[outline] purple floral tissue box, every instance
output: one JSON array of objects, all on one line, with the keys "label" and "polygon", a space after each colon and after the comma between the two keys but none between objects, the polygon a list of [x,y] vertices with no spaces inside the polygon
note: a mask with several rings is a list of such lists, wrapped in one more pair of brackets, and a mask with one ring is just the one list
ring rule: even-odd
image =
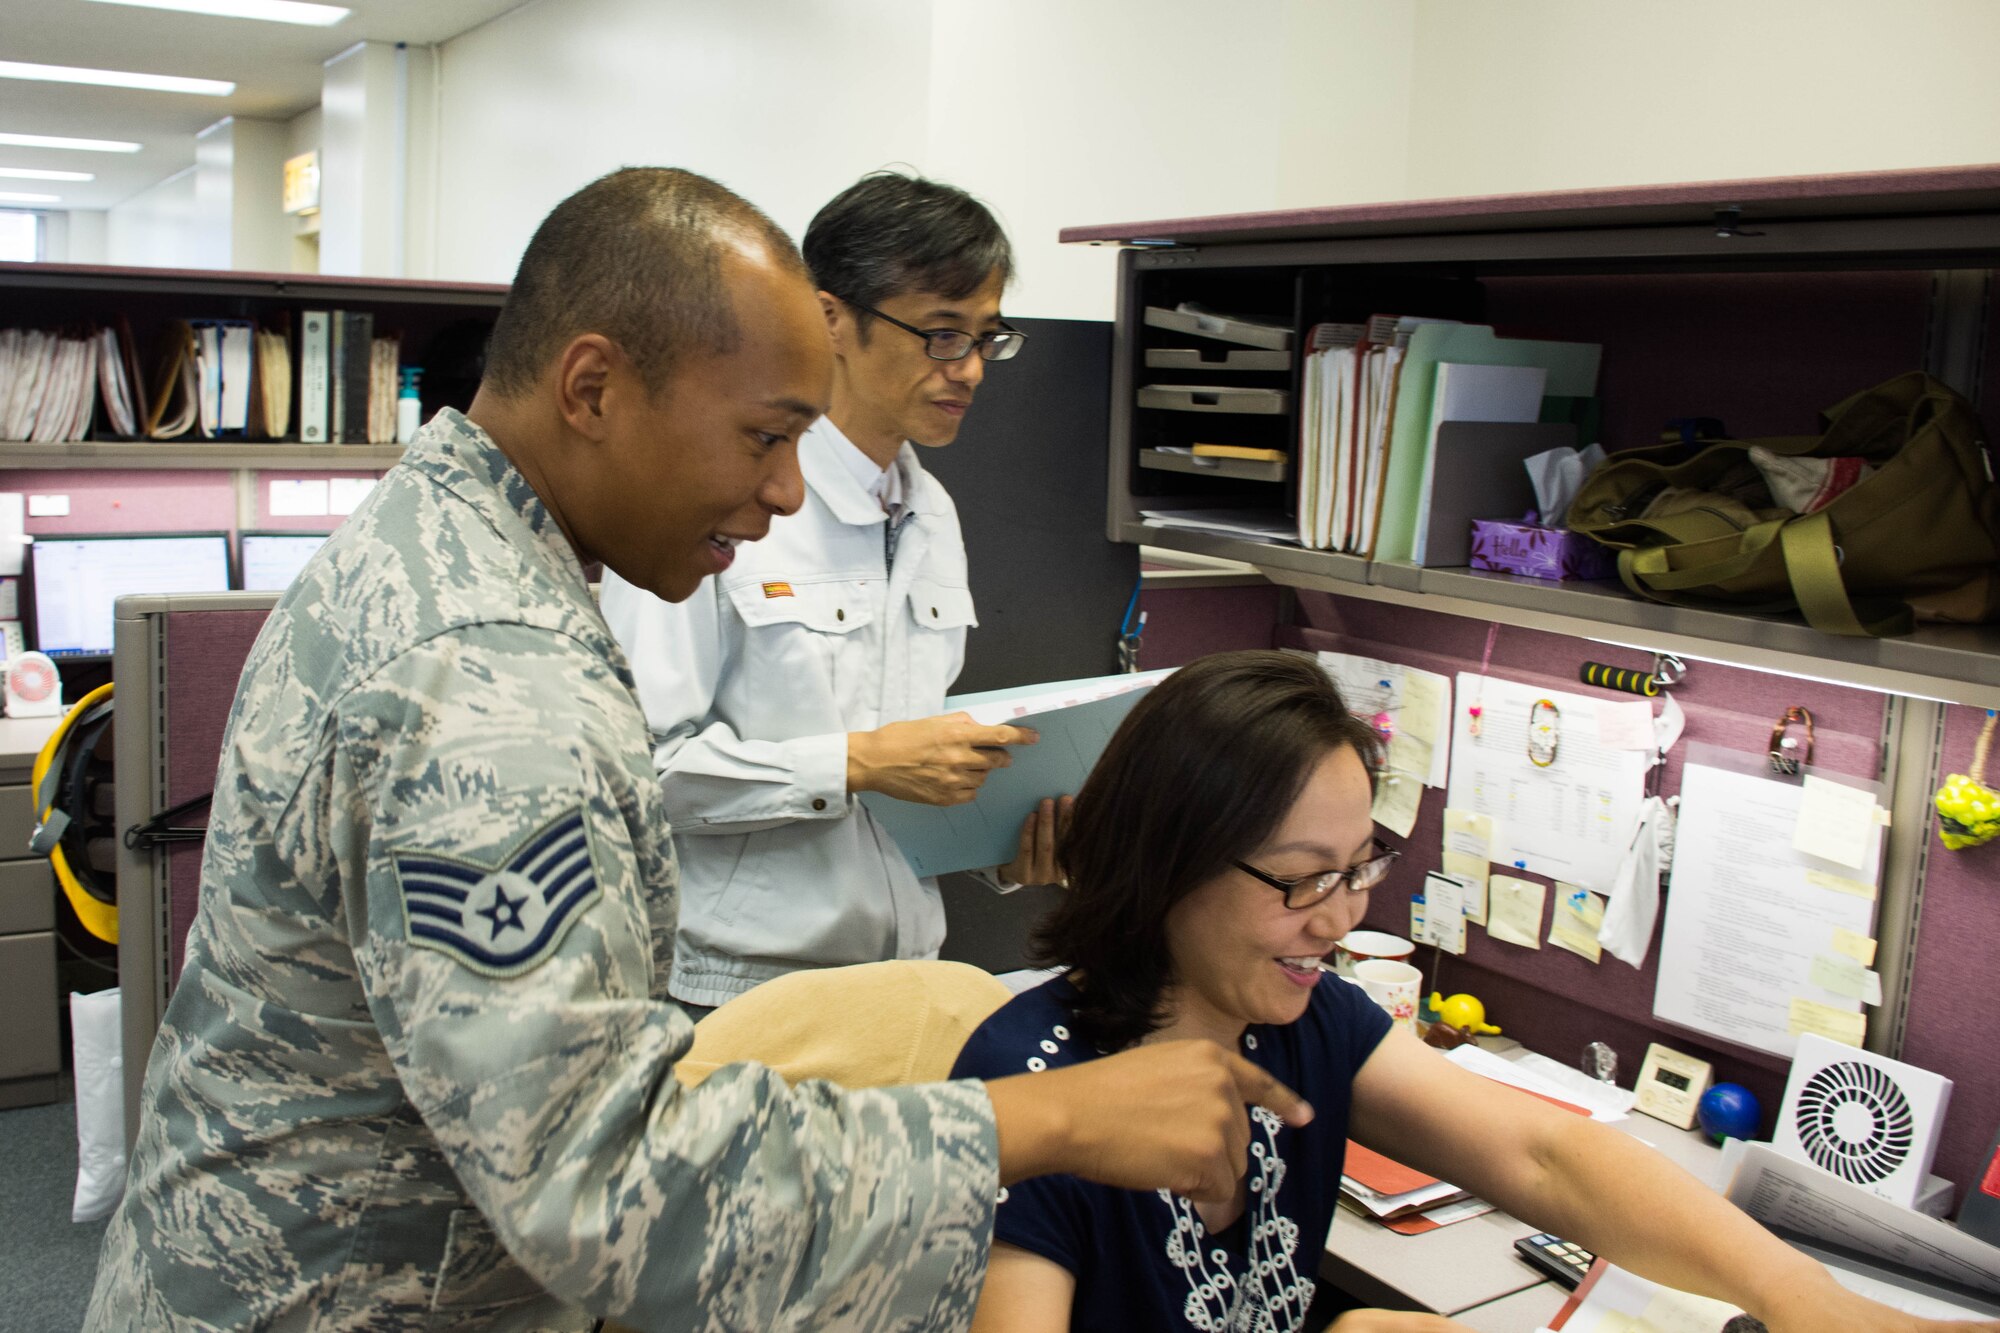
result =
[{"label": "purple floral tissue box", "polygon": [[1469,566],[1550,580],[1596,580],[1616,577],[1616,552],[1585,536],[1566,529],[1540,527],[1529,522],[1474,519],[1471,524]]}]

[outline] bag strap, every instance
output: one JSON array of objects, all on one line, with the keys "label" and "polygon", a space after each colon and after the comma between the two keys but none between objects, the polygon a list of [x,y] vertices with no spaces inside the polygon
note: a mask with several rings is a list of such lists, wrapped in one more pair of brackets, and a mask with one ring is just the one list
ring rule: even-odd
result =
[{"label": "bag strap", "polygon": [[1669,554],[1677,548],[1669,545],[1636,548],[1631,551],[1632,561],[1620,561],[1621,575],[1631,587],[1632,579],[1640,580],[1653,591],[1681,591],[1727,580],[1748,573],[1777,539],[1786,520],[1778,519],[1759,523],[1741,533],[1735,552],[1727,555],[1696,560],[1689,564],[1674,565]]},{"label": "bag strap", "polygon": [[1858,606],[1846,592],[1828,515],[1823,510],[1784,523],[1780,539],[1787,573],[1797,602],[1809,625],[1822,632],[1854,636],[1884,637],[1911,633],[1915,618],[1908,604],[1892,599],[1866,599]]}]

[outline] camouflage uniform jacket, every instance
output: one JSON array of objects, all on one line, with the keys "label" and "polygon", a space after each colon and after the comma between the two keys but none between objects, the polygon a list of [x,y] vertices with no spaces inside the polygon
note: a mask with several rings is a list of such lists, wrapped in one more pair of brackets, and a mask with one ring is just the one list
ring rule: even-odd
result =
[{"label": "camouflage uniform jacket", "polygon": [[247,663],[227,727],[188,958],[149,1061],[127,1194],[106,1236],[87,1331],[563,1329],[601,1313],[653,1330],[922,1329],[965,1327],[982,1280],[998,1184],[991,1106],[976,1083],[849,1093],[739,1065],[688,1091],[669,1072],[692,1040],[692,1024],[664,995],[673,946],[677,869],[628,666],[592,602],[581,565],[538,497],[484,431],[449,410],[428,424],[396,467],[305,569],[270,617]]}]

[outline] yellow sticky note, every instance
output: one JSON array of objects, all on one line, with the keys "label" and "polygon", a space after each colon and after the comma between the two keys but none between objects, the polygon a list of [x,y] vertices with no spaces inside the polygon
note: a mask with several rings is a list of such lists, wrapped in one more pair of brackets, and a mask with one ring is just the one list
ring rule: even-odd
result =
[{"label": "yellow sticky note", "polygon": [[1490,816],[1467,810],[1448,808],[1443,813],[1443,823],[1441,868],[1446,872],[1473,882],[1466,896],[1467,918],[1472,924],[1485,925],[1487,921],[1488,877],[1498,830],[1498,823]]},{"label": "yellow sticky note", "polygon": [[1465,881],[1465,917],[1470,924],[1485,925],[1487,920],[1488,882],[1489,863],[1485,857],[1471,858],[1457,853],[1445,852],[1441,860],[1441,870]]},{"label": "yellow sticky note", "polygon": [[1877,898],[1878,890],[1873,884],[1817,870],[1807,871],[1807,882],[1812,885],[1872,901]]},{"label": "yellow sticky note", "polygon": [[1489,918],[1487,929],[1491,938],[1533,949],[1541,948],[1541,924],[1546,895],[1546,886],[1539,883],[1497,874],[1489,879]]},{"label": "yellow sticky note", "polygon": [[1556,885],[1556,896],[1548,942],[1595,963],[1601,960],[1601,947],[1598,942],[1598,933],[1602,925],[1605,908],[1605,899],[1578,887],[1558,881]]},{"label": "yellow sticky note", "polygon": [[1395,733],[1391,739],[1388,756],[1391,766],[1416,774],[1427,782],[1434,766],[1437,735],[1437,716],[1449,711],[1440,707],[1441,691],[1445,686],[1444,677],[1413,670],[1406,673],[1402,685]]},{"label": "yellow sticky note", "polygon": [[1374,821],[1403,839],[1409,836],[1417,819],[1424,787],[1421,777],[1399,772],[1389,772],[1382,775],[1377,784],[1372,813]]},{"label": "yellow sticky note", "polygon": [[1877,941],[1841,927],[1835,927],[1830,947],[1835,952],[1854,959],[1865,967],[1873,967],[1877,949]]},{"label": "yellow sticky note", "polygon": [[1873,792],[1809,774],[1803,780],[1800,807],[1792,841],[1799,852],[1857,869],[1864,866],[1878,836],[1878,805]]},{"label": "yellow sticky note", "polygon": [[1866,1019],[1865,1014],[1850,1012],[1804,998],[1792,998],[1789,1008],[1788,1031],[1794,1035],[1813,1033],[1850,1046],[1860,1047],[1865,1039]]}]

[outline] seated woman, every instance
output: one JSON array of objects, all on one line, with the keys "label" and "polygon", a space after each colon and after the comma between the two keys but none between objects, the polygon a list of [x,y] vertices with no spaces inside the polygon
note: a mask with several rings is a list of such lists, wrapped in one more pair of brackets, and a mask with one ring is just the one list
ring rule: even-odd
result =
[{"label": "seated woman", "polygon": [[[1361,990],[1321,971],[1333,944],[1353,926],[1396,855],[1375,838],[1370,814],[1375,738],[1312,660],[1272,651],[1206,657],[1168,678],[1130,713],[1081,792],[1059,855],[1072,888],[1036,937],[1042,960],[1071,970],[1011,1000],[973,1034],[953,1076],[986,1078],[1075,1064],[1140,1043],[1202,1037],[1240,1053],[1304,1095],[1316,1114],[1297,1130],[1253,1108],[1245,1176],[1226,1207],[1096,1186],[1071,1177],[1032,1178],[1003,1193],[975,1333],[1041,1333],[1069,1329],[1299,1330],[1336,1205],[1347,1137],[1438,1176],[1651,1279],[1737,1304],[1779,1333],[1943,1329],[1862,1299],[1645,1144],[1464,1071],[1389,1022]],[[1353,1312],[1335,1323],[1337,1330],[1458,1328],[1436,1317]]]}]

